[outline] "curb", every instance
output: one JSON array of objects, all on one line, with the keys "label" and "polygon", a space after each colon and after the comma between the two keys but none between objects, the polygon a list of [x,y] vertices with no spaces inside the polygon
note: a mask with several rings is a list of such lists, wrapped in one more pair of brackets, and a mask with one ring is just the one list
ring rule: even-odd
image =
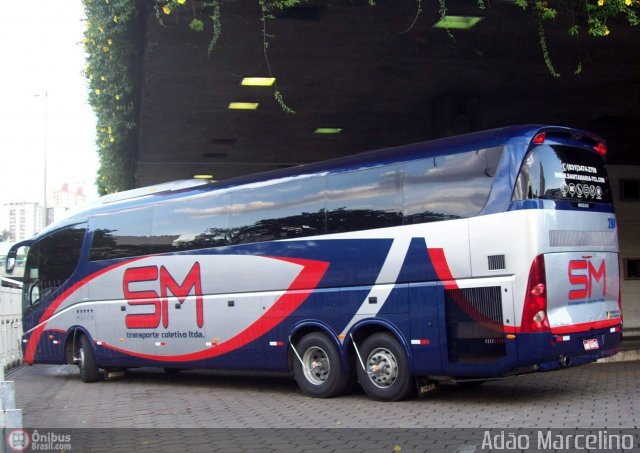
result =
[{"label": "curb", "polygon": [[622,351],[612,356],[597,360],[597,363],[611,363],[620,362],[633,361],[640,360],[640,350],[630,350],[626,351]]}]

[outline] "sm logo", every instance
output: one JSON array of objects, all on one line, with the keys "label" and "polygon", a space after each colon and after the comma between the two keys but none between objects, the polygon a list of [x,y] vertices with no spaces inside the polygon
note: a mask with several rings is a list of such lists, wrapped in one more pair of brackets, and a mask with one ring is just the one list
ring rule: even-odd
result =
[{"label": "sm logo", "polygon": [[569,292],[569,300],[588,299],[592,297],[592,291],[595,285],[600,285],[602,289],[602,297],[606,295],[607,284],[606,279],[606,265],[603,259],[597,269],[590,259],[584,259],[580,260],[570,260],[568,267],[568,275],[572,288]]},{"label": "sm logo", "polygon": [[203,327],[203,301],[201,283],[200,265],[197,261],[189,271],[182,283],[178,283],[164,266],[149,266],[130,268],[125,271],[123,279],[123,293],[130,306],[147,305],[153,310],[147,313],[133,314],[126,315],[125,322],[127,328],[132,329],[157,328],[162,320],[163,328],[169,328],[169,318],[168,301],[169,293],[178,298],[180,304],[184,303],[193,289],[196,305],[196,321],[199,328]]}]

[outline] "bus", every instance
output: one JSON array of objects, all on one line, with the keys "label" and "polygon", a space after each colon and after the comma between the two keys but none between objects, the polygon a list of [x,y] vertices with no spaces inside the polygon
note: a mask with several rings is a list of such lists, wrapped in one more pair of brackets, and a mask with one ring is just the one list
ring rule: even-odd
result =
[{"label": "bus", "polygon": [[26,364],[78,364],[81,380],[89,383],[134,367],[159,367],[168,370],[211,369],[290,373],[306,396],[334,397],[359,384],[370,398],[389,402],[429,392],[442,382],[473,383],[519,374],[554,370],[587,363],[616,353],[622,336],[617,225],[605,167],[606,143],[590,132],[563,127],[527,125],[478,132],[215,182],[180,181],[108,195],[13,247],[7,257],[7,269],[12,269],[18,249],[28,247],[23,290],[23,353]]}]

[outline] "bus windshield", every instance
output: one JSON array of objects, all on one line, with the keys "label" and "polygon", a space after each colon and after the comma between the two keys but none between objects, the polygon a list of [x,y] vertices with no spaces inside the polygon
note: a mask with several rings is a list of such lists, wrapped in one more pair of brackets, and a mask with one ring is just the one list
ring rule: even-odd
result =
[{"label": "bus windshield", "polygon": [[538,145],[529,151],[521,168],[516,184],[513,196],[513,201],[532,199],[539,199],[560,200],[585,203],[611,204],[611,196],[609,184],[605,168],[604,159],[599,154],[575,147],[562,145],[545,145]]}]

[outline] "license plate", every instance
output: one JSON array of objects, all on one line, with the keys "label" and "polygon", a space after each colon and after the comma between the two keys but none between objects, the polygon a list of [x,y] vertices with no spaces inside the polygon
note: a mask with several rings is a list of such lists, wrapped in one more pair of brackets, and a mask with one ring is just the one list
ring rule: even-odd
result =
[{"label": "license plate", "polygon": [[584,349],[588,351],[589,350],[594,350],[599,349],[598,339],[584,339],[583,342]]}]

